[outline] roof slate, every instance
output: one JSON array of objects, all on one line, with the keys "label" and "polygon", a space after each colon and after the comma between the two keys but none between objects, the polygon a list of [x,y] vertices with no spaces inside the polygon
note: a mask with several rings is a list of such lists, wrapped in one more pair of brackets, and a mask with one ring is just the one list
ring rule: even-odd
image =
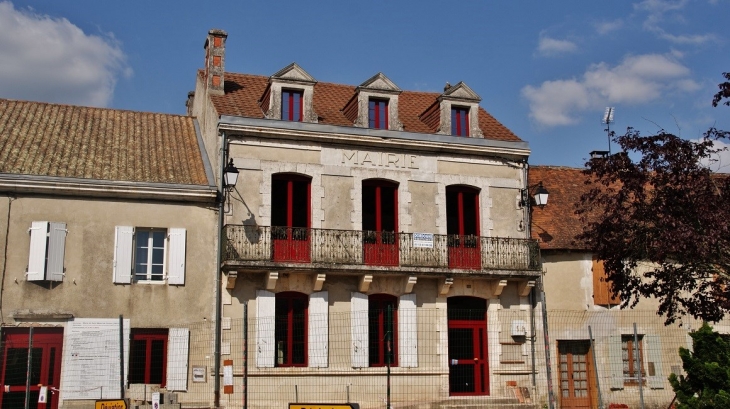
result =
[{"label": "roof slate", "polygon": [[[225,72],[224,77],[224,95],[211,95],[211,99],[219,115],[237,116],[255,118],[265,118],[261,105],[261,99],[268,83],[268,77],[257,75],[233,73]],[[348,119],[343,111],[349,101],[355,94],[356,90],[355,86],[321,82],[314,84],[313,109],[319,117],[319,123],[328,125],[347,126],[353,126],[353,121]],[[435,133],[437,129],[422,121],[421,115],[435,102],[441,94],[430,92],[423,92],[403,91],[399,96],[398,104],[399,108],[399,118],[406,132],[425,133]],[[479,107],[479,124],[485,139],[517,142],[522,140],[482,108]],[[198,75],[204,75],[201,70]]]},{"label": "roof slate", "polygon": [[195,185],[208,185],[204,164],[199,146],[193,118],[174,115],[12,100],[0,99],[0,173],[102,180]]},{"label": "roof slate", "polygon": [[541,182],[549,193],[548,203],[541,209],[536,206],[532,206],[531,232],[532,238],[540,240],[540,248],[544,250],[583,250],[587,248],[574,238],[582,232],[583,225],[575,211],[582,194],[590,189],[585,183],[587,176],[582,173],[583,169],[577,168],[542,166],[534,166],[529,168],[528,177],[528,186],[534,186]]}]

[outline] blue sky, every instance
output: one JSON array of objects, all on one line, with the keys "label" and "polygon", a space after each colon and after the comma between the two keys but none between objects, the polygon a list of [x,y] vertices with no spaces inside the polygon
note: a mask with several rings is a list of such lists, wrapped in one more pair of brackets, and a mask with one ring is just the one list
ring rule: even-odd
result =
[{"label": "blue sky", "polygon": [[203,45],[208,29],[219,28],[228,31],[226,71],[270,75],[294,61],[320,81],[357,85],[381,71],[403,89],[441,92],[445,83],[465,82],[482,97],[481,105],[531,146],[530,163],[581,167],[591,150],[606,150],[607,142],[601,119],[606,106],[616,107],[614,129],[622,133],[629,125],[648,134],[662,128],[692,140],[699,137],[710,125],[730,130],[730,107],[712,108],[711,101],[724,72],[730,71],[730,0],[559,1],[344,1],[340,0],[211,2],[189,1],[0,1],[0,97],[182,114],[187,93],[194,88],[195,71],[203,66]]}]

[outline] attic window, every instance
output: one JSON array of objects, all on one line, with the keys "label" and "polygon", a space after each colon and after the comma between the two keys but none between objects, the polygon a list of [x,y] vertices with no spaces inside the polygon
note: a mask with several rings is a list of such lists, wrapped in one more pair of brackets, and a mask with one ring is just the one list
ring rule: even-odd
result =
[{"label": "attic window", "polygon": [[382,99],[370,98],[369,103],[368,116],[369,124],[369,128],[374,129],[388,129],[388,99]]},{"label": "attic window", "polygon": [[270,77],[268,86],[263,95],[261,106],[267,119],[273,119],[296,122],[317,123],[318,117],[313,107],[313,97],[316,80],[294,62]]},{"label": "attic window", "polygon": [[[463,137],[482,138],[483,134],[479,124],[479,103],[481,98],[463,82],[460,82],[452,87],[448,82],[442,95],[438,97],[439,109],[439,122],[437,133],[440,134]],[[435,118],[430,118],[427,120],[435,122]],[[436,114],[430,112],[426,114],[429,116]]]},{"label": "attic window", "polygon": [[302,90],[282,89],[282,96],[281,119],[287,121],[302,122],[303,102],[304,98]]},{"label": "attic window", "polygon": [[356,88],[355,93],[343,109],[345,116],[357,127],[385,130],[403,131],[403,126],[398,117],[398,96],[402,91],[389,79],[383,73],[378,73],[364,82]]},{"label": "attic window", "polygon": [[460,107],[452,106],[451,111],[451,135],[469,137],[469,108],[465,107]]}]

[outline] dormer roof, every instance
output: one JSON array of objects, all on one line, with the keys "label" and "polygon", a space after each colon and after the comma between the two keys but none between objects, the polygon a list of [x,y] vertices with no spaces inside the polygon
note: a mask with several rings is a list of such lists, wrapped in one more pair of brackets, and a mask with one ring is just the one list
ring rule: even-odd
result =
[{"label": "dormer roof", "polygon": [[271,81],[279,81],[299,83],[305,84],[309,84],[314,85],[317,81],[315,79],[295,62],[292,63],[280,70],[274,74],[268,79]]},{"label": "dormer roof", "polygon": [[356,90],[367,90],[379,93],[399,94],[403,91],[398,87],[387,77],[381,72],[379,72],[358,86]]},{"label": "dormer roof", "polygon": [[443,98],[466,101],[471,102],[477,102],[477,103],[481,101],[481,97],[477,94],[467,85],[461,81],[460,82],[446,89],[442,95]]}]

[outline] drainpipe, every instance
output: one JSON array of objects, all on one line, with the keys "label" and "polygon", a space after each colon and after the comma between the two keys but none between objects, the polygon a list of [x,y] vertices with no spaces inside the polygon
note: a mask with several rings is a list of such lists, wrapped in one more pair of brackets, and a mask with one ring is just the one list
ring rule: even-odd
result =
[{"label": "drainpipe", "polygon": [[227,145],[227,140],[225,132],[221,132],[222,141],[220,150],[219,175],[219,181],[218,216],[218,240],[216,264],[215,293],[216,302],[215,313],[215,348],[214,357],[215,361],[214,366],[214,407],[218,408],[220,403],[220,367],[221,345],[221,313],[222,305],[221,282],[222,270],[221,266],[222,262],[223,231],[225,194],[223,185],[224,177],[224,170],[226,161]]},{"label": "drainpipe", "polygon": [[6,221],[6,228],[4,244],[3,260],[2,271],[2,275],[0,283],[0,324],[4,324],[4,313],[2,301],[3,301],[4,288],[7,264],[8,244],[9,233],[11,213],[12,202],[17,198],[8,194],[8,209]]}]

